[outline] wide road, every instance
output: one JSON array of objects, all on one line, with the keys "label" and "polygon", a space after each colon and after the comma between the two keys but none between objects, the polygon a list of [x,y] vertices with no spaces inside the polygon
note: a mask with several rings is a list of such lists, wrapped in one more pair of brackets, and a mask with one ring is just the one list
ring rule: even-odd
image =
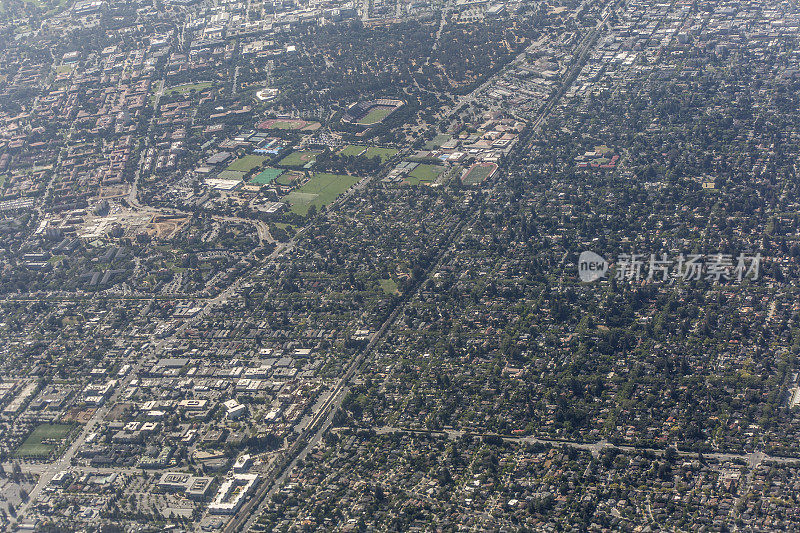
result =
[{"label": "wide road", "polygon": [[[477,438],[490,437],[501,438],[506,442],[518,444],[543,444],[553,446],[565,446],[588,451],[596,455],[607,449],[615,449],[626,452],[651,453],[655,455],[662,455],[666,453],[665,449],[652,448],[640,446],[614,444],[604,440],[592,443],[564,440],[549,439],[532,436],[512,436],[486,432],[475,432],[451,429],[433,430],[384,426],[371,428],[377,434],[384,434],[403,433],[446,437],[450,439],[456,439],[466,436]],[[751,469],[762,463],[800,464],[800,458],[769,455],[759,451],[748,453],[702,452],[702,457],[716,460],[720,462],[733,461],[745,461]],[[676,454],[683,457],[698,458],[698,452],[692,451],[684,451],[676,449]]]}]

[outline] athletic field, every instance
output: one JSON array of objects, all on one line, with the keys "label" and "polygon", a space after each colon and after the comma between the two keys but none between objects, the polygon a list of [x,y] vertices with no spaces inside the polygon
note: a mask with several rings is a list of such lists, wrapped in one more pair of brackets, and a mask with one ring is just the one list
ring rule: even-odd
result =
[{"label": "athletic field", "polygon": [[48,458],[55,449],[59,447],[63,439],[67,436],[74,426],[65,424],[42,424],[37,427],[28,437],[19,448],[15,454],[17,457],[36,458]]},{"label": "athletic field", "polygon": [[475,185],[480,183],[494,174],[498,167],[495,163],[477,163],[471,167],[461,178],[464,185]]},{"label": "athletic field", "polygon": [[378,106],[371,108],[369,112],[356,123],[363,125],[372,125],[380,122],[385,119],[388,115],[392,113],[395,109],[394,107],[385,107]]},{"label": "athletic field", "polygon": [[422,182],[429,183],[435,181],[438,176],[443,172],[444,167],[430,164],[420,164],[412,170],[408,175],[406,179],[406,182],[411,185],[418,185]]},{"label": "athletic field", "polygon": [[292,212],[305,216],[308,212],[310,206],[315,205],[318,209],[330,204],[340,195],[360,180],[354,176],[320,173],[315,175],[307,182],[284,197],[283,201],[289,204]]}]

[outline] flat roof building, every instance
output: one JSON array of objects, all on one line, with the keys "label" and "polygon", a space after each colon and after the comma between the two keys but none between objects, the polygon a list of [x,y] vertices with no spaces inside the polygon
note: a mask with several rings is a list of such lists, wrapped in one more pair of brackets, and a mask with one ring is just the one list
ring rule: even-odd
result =
[{"label": "flat roof building", "polygon": [[257,483],[259,478],[257,474],[234,474],[233,477],[225,481],[221,486],[217,494],[208,509],[211,514],[232,514],[236,513],[246,499],[253,491]]}]

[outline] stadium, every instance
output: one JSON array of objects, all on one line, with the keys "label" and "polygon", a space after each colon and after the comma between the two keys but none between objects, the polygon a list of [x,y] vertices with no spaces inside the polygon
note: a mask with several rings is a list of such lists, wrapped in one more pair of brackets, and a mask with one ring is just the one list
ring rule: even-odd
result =
[{"label": "stadium", "polygon": [[342,122],[356,125],[364,127],[368,127],[379,123],[404,104],[403,100],[387,99],[378,99],[365,102],[359,102],[351,105],[344,114],[342,118]]}]

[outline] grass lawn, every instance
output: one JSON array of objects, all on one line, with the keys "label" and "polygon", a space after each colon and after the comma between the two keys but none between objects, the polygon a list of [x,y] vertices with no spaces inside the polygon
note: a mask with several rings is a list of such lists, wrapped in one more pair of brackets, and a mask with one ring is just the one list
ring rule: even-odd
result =
[{"label": "grass lawn", "polygon": [[68,0],[58,0],[56,1],[52,1],[48,3],[49,11],[48,9],[47,15],[51,15],[56,13],[63,9],[68,4]]},{"label": "grass lawn", "polygon": [[316,156],[321,152],[312,150],[305,151],[296,151],[288,155],[279,161],[277,165],[289,167],[303,167],[308,163],[315,160]]},{"label": "grass lawn", "polygon": [[267,158],[265,157],[253,155],[246,155],[231,163],[225,170],[242,172],[246,173],[253,169],[262,165]]},{"label": "grass lawn", "polygon": [[210,82],[199,82],[197,83],[190,83],[179,85],[166,89],[164,92],[165,95],[181,94],[185,94],[189,93],[193,88],[197,93],[214,85]]},{"label": "grass lawn", "polygon": [[356,177],[345,175],[339,175],[324,173],[314,175],[308,182],[284,197],[283,201],[290,204],[292,212],[305,216],[310,206],[315,205],[318,209],[331,203],[341,194],[360,180]]},{"label": "grass lawn", "polygon": [[599,155],[613,154],[614,150],[605,145],[599,145],[594,147],[594,151]]},{"label": "grass lawn", "polygon": [[[43,2],[39,0],[22,0],[22,3],[31,4],[40,8],[46,6]],[[5,13],[8,9],[5,2],[0,2],[0,13]],[[47,6],[49,7],[51,3],[48,3]]]},{"label": "grass lawn", "polygon": [[380,279],[379,282],[380,288],[387,294],[391,295],[395,295],[399,294],[398,285],[394,280],[390,279]]},{"label": "grass lawn", "polygon": [[365,125],[372,125],[382,121],[384,119],[394,110],[394,108],[386,107],[375,107],[366,114],[363,118],[358,121],[358,124]]},{"label": "grass lawn", "polygon": [[380,157],[382,163],[384,163],[393,156],[399,152],[399,150],[392,148],[385,148],[372,146],[368,147],[357,145],[347,145],[338,152],[339,155],[348,156],[359,156],[369,158]]},{"label": "grass lawn", "polygon": [[245,172],[233,171],[229,170],[225,170],[221,172],[215,177],[218,179],[235,181],[244,179]]},{"label": "grass lawn", "polygon": [[438,148],[444,144],[452,139],[452,136],[448,134],[437,134],[434,138],[425,145],[425,150],[432,150]]},{"label": "grass lawn", "polygon": [[443,172],[444,168],[438,165],[424,164],[420,164],[410,172],[406,179],[407,182],[411,185],[417,185],[421,182],[432,182]]},{"label": "grass lawn", "polygon": [[42,424],[35,429],[22,444],[15,454],[18,457],[48,458],[53,451],[60,445],[59,441],[67,436],[74,426],[63,424]]},{"label": "grass lawn", "polygon": [[281,130],[293,130],[302,128],[306,124],[305,121],[293,121],[289,120],[283,121],[279,120],[272,123],[271,128]]},{"label": "grass lawn", "polygon": [[364,155],[365,157],[372,158],[377,156],[381,158],[381,162],[384,163],[389,159],[398,153],[398,150],[393,148],[389,148],[373,147],[369,147]]},{"label": "grass lawn", "polygon": [[339,155],[348,156],[358,156],[365,152],[365,146],[353,145],[346,146],[338,152]]},{"label": "grass lawn", "polygon": [[269,184],[270,183],[281,175],[284,171],[280,169],[270,168],[272,167],[267,167],[260,173],[251,179],[250,183],[261,185]]},{"label": "grass lawn", "polygon": [[276,180],[276,183],[283,185],[291,185],[295,181],[303,177],[303,173],[301,172],[287,171],[279,176]]}]

